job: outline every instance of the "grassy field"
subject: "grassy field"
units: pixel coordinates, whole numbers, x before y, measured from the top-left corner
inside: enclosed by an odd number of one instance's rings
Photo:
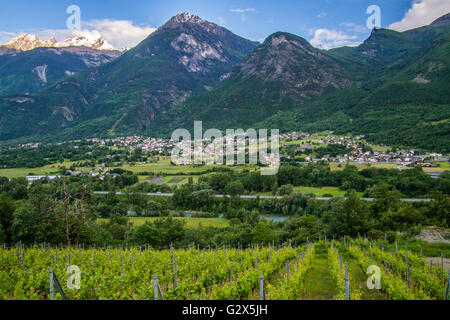
[[[303,194],[314,194],[319,197],[323,197],[325,195],[330,195],[334,197],[345,196],[346,192],[341,190],[340,191],[338,187],[327,187],[317,188],[313,187],[297,186],[298,187],[294,187],[294,191],[299,192]],[[269,192],[267,193],[261,193],[258,195],[273,195]],[[358,192],[358,196],[362,197],[363,193]]]
[[[390,164],[382,163],[378,163],[376,164],[369,164],[371,165],[366,164],[362,165],[363,164],[352,164],[355,165],[359,170],[363,170],[369,168],[379,168],[392,169],[398,166],[397,164]],[[342,164],[339,168],[339,164],[330,164],[330,167],[332,171],[342,170],[345,168],[346,164]]]
[[[182,220],[186,222],[186,228],[197,228],[200,226],[207,227],[211,227],[224,228],[229,226],[229,220],[222,218],[182,218],[176,217],[172,219],[178,220]],[[134,226],[139,226],[143,225],[146,221],[150,222],[160,218],[157,217],[134,217],[130,219]],[[106,223],[109,219],[99,218],[98,221],[100,223]]]

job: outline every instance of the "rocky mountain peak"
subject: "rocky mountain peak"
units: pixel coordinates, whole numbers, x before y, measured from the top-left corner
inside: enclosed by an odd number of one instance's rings
[[[439,26],[450,25],[450,13],[447,13],[447,14],[439,18],[433,22],[432,21],[431,26]]]
[[[184,12],[182,12],[173,17],[169,22],[176,23],[200,23],[207,22],[196,15],[190,13]]]
[[[49,48],[53,47],[56,48],[79,47],[86,47],[97,50],[117,50],[104,39],[100,37],[93,37],[91,38],[83,36],[78,36],[71,38],[65,39],[64,41],[58,42],[55,37],[52,36],[50,39],[39,39],[39,37],[33,34],[28,34],[26,33],[21,35],[10,40],[8,43],[1,47],[18,51],[28,51],[33,50],[37,48]]]

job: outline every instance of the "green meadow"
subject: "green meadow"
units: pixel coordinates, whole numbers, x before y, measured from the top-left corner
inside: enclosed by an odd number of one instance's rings
[[[229,226],[229,220],[222,218],[196,218],[174,217],[173,219],[177,220],[181,220],[186,222],[186,228],[197,228],[201,226],[208,227],[225,228]],[[129,218],[131,222],[135,227],[143,225],[146,222],[151,222],[157,219],[161,219],[158,217],[132,217]],[[107,223],[109,219],[103,218],[99,218],[97,222],[103,223]]]

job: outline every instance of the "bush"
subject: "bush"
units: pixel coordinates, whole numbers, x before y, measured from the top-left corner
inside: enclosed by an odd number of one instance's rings
[[[380,230],[370,229],[367,235],[369,239],[374,240],[380,240],[384,239],[384,232]]]

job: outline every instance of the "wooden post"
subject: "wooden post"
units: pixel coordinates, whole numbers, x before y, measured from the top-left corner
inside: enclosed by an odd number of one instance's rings
[[[264,276],[262,273],[260,276],[260,300],[265,300],[265,296],[264,283]]]
[[[58,261],[58,248],[56,245],[55,252],[55,264],[57,267]]]
[[[297,273],[299,270],[299,255],[297,251],[296,256],[297,269]]]
[[[441,254],[441,271],[443,275],[444,273],[444,257],[442,253]]]
[[[396,253],[398,253],[398,243],[396,240],[395,243]]]
[[[342,270],[342,257],[339,253],[340,265],[340,270]]]
[[[121,252],[120,255],[121,267],[122,273],[124,271],[123,258],[123,256]]]
[[[430,261],[430,274],[433,274],[433,263],[434,262]]]
[[[96,268],[96,252],[94,247],[94,268]]]
[[[69,251],[69,266],[71,266],[71,251]]]

